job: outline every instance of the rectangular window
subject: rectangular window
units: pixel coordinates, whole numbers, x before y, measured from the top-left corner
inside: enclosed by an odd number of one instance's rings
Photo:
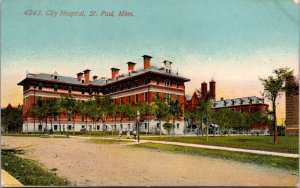
[[[54,130],[56,131],[58,129],[58,125],[54,125]]]
[[[68,125],[68,130],[72,130],[72,125]]]
[[[57,91],[58,89],[58,85],[56,83],[54,86],[54,91]]]
[[[85,88],[82,88],[82,89],[81,93],[84,94],[85,92]]]
[[[138,80],[136,80],[135,83],[135,87],[138,87]]]
[[[144,95],[144,101],[147,102],[148,100],[148,92],[145,92]]]
[[[170,87],[171,85],[171,80],[170,79],[166,79],[165,78],[164,83],[166,87]]]
[[[71,93],[72,89],[72,86],[68,86],[68,93]]]
[[[171,94],[167,93],[165,93],[165,99],[169,101],[170,99],[171,101]]]
[[[42,90],[43,84],[41,83],[39,83],[38,88],[40,90]]]
[[[97,130],[100,130],[100,125],[97,125]]]
[[[85,127],[85,125],[82,125],[82,129],[86,128]]]
[[[135,97],[135,103],[138,103],[138,94],[136,94]]]
[[[177,125],[177,129],[179,129],[179,124],[180,126],[179,122]]]
[[[158,76],[156,79],[156,85],[159,85],[159,82],[160,80]]]
[[[129,81],[128,83],[128,89],[132,88],[131,87],[131,83]]]
[[[179,84],[180,83],[176,82],[176,88],[179,88]]]

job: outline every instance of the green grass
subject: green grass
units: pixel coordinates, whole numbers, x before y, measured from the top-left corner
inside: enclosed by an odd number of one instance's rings
[[[131,147],[147,148],[152,149],[157,149],[161,151],[165,151],[174,152],[192,155],[199,156],[203,156],[213,158],[223,159],[247,163],[252,163],[265,166],[291,170],[296,172],[294,173],[298,173],[298,158],[291,158],[274,156],[266,155],[255,154],[242,152],[238,152],[218,150],[198,148],[184,146],[170,145],[166,144],[148,143],[143,143],[141,144],[131,145]]]
[[[274,146],[272,136],[265,136],[259,135],[261,136],[243,135],[232,135],[230,136],[209,136],[208,142],[206,140],[206,136],[202,137],[203,136],[167,136],[159,138],[160,137],[141,137],[141,139],[148,140],[168,141],[175,142],[179,142],[197,144],[221,146],[239,148],[257,150],[273,151],[277,152],[292,153],[298,153],[298,136],[277,136],[277,142]]]
[[[70,185],[69,181],[63,178],[56,176],[54,172],[50,172],[43,167],[41,166],[35,161],[29,159],[25,159],[18,156],[16,155],[19,154],[23,154],[22,150],[6,149],[1,149],[1,160],[2,168],[5,170],[17,179],[24,185],[36,185],[40,186],[61,185],[61,186],[66,185]]]
[[[108,143],[106,144],[115,143],[122,143],[135,142],[131,140],[127,140],[113,139],[89,139],[86,141],[94,143]]]

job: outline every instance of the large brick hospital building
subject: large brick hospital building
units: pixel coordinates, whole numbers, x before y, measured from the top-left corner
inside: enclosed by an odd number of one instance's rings
[[[87,69],[82,72],[78,73],[73,77],[69,77],[60,75],[56,72],[49,74],[41,73],[37,74],[27,73],[26,78],[17,84],[23,86],[23,114],[24,118],[23,131],[27,132],[33,131],[35,126],[41,130],[43,125],[38,125],[36,118],[29,113],[32,106],[39,100],[45,100],[49,98],[60,98],[64,96],[70,95],[74,97],[78,100],[89,100],[96,96],[106,95],[117,104],[145,102],[150,103],[155,95],[159,95],[160,98],[171,98],[178,101],[181,105],[181,111],[184,112],[185,92],[185,83],[191,80],[180,75],[172,70],[172,62],[168,61],[163,61],[163,66],[159,67],[151,64],[151,56],[143,55],[143,67],[138,69],[135,68],[136,63],[132,62],[128,62],[128,69],[122,74],[118,68],[111,68],[111,78],[91,76],[91,71]],[[59,120],[53,122],[54,127],[54,131],[65,130],[71,130],[72,123],[63,114]],[[108,119],[105,128],[109,130],[113,129],[118,130],[132,130],[134,123],[129,121],[122,126],[117,122]],[[143,121],[141,126],[142,130],[153,130],[158,128],[158,121],[152,118]],[[182,117],[175,122],[175,133],[182,133],[184,128],[184,118]],[[75,120],[75,131],[79,131],[85,127],[85,121],[78,115]],[[96,126],[98,131],[104,129],[102,123],[98,122]]]

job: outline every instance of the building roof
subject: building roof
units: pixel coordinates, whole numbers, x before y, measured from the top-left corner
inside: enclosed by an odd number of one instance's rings
[[[166,73],[163,68],[160,68],[152,65],[146,69],[141,68],[137,70],[128,72],[127,74],[120,74],[114,78],[110,79],[102,78],[94,80],[90,80],[89,83],[83,83],[75,77],[70,77],[57,75],[57,79],[54,79],[53,74],[40,73],[36,74],[29,73],[27,74],[25,79],[21,81],[18,85],[22,85],[25,80],[28,79],[35,79],[49,81],[54,81],[67,83],[72,84],[82,84],[86,85],[89,84],[101,86],[104,85],[109,84],[123,80],[133,77],[145,74],[146,73],[150,73],[150,72],[179,79],[186,81],[190,81],[191,80],[187,78],[182,76],[177,73]]]
[[[213,102],[212,105],[213,108],[225,107],[241,105],[254,104],[258,104],[256,103],[263,104],[264,104],[264,100],[263,98],[259,98],[255,96],[248,96],[250,97],[235,98],[231,99],[227,99],[216,101]]]

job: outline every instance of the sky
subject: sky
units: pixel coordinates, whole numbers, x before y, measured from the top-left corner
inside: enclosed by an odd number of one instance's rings
[[[1,11],[1,107],[5,107],[9,102],[13,105],[22,104],[22,88],[16,84],[25,78],[27,69],[30,73],[52,73],[56,70],[60,75],[73,76],[87,68],[92,70],[90,74],[102,77],[111,77],[110,68],[115,67],[120,68],[122,72],[126,73],[127,67],[126,62],[132,61],[137,63],[137,68],[143,66],[141,55],[152,55],[152,64],[161,65],[164,60],[169,60],[173,62],[173,70],[192,80],[186,84],[186,94],[192,94],[195,89],[199,88],[203,81],[209,82],[213,78],[216,82],[216,98],[233,98],[251,96],[261,97],[263,88],[259,78],[265,78],[276,68],[287,66],[294,70],[298,76],[299,49],[298,9],[293,0],[117,0],[113,1],[109,0],[45,0],[41,1],[25,0],[2,0]],[[284,95],[279,101],[278,110],[279,120],[285,118],[284,111]],[[61,11],[73,12],[78,11],[84,11],[84,16],[60,16]],[[124,17],[118,15],[120,11],[132,12],[133,16]],[[114,11],[114,17],[108,16],[101,16],[102,11]],[[90,11],[95,11],[98,16],[89,16]],[[36,15],[25,15],[31,11],[35,11]],[[50,15],[51,12],[57,12],[57,16]]]

